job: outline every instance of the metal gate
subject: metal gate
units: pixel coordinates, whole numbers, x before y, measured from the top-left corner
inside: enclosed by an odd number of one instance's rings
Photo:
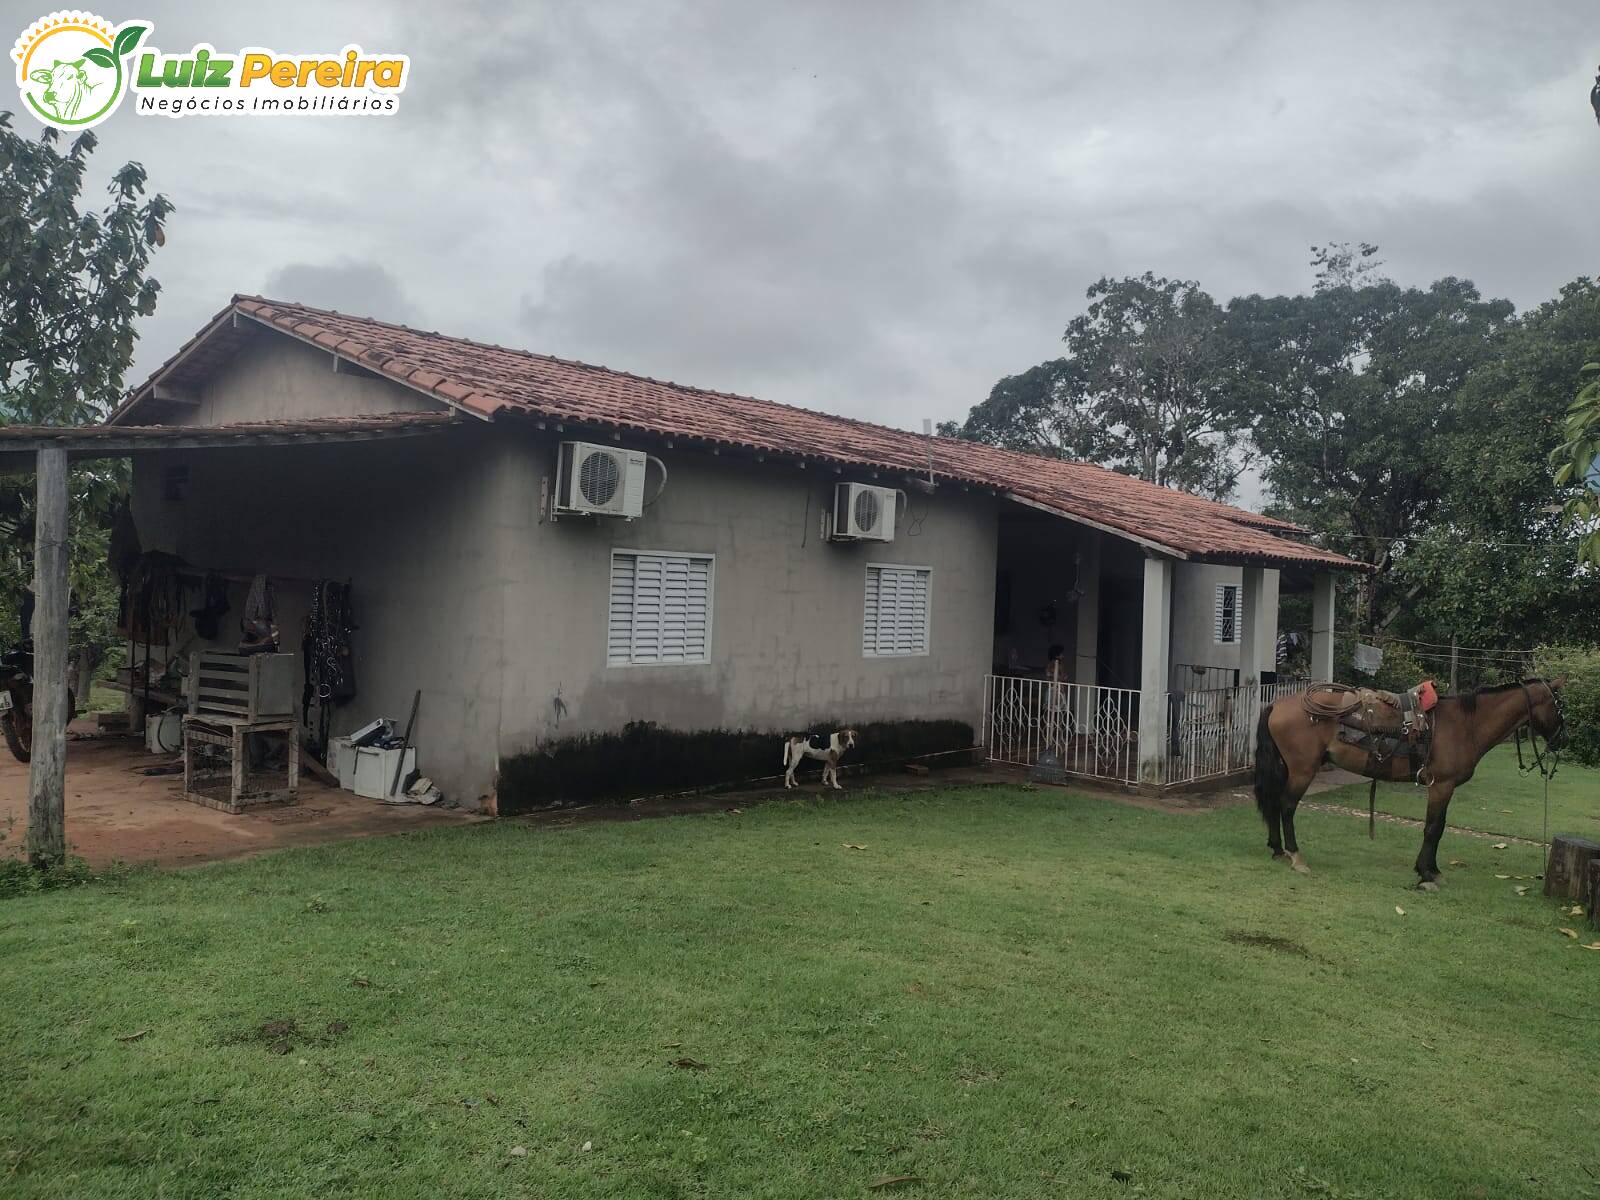
[[[1138,691],[1054,682],[1044,679],[988,675],[985,682],[984,743],[988,760],[1033,768],[1047,752],[1055,757],[1066,774],[1132,783],[1138,779]]]

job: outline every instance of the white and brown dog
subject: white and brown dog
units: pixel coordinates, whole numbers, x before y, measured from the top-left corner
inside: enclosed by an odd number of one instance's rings
[[[828,735],[790,736],[785,743],[783,761],[786,770],[785,788],[796,787],[795,772],[805,758],[813,758],[822,761],[822,786],[831,786],[836,790],[842,790],[837,778],[837,765],[847,751],[855,746],[856,732],[852,729],[845,729]]]

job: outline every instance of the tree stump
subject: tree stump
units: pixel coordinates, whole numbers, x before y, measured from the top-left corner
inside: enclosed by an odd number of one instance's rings
[[[1589,899],[1589,865],[1600,860],[1600,843],[1585,838],[1568,835],[1558,835],[1552,840],[1545,872],[1544,891],[1546,896],[1587,903]]]
[[[1590,923],[1600,930],[1600,858],[1589,863],[1587,895],[1585,902]]]

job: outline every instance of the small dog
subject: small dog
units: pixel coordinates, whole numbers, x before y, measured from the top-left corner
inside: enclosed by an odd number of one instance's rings
[[[792,736],[786,739],[783,758],[785,769],[785,788],[796,787],[795,771],[806,757],[822,760],[822,784],[825,788],[831,785],[836,790],[842,790],[837,778],[837,765],[846,752],[855,746],[856,731],[847,728],[825,737],[821,734]]]

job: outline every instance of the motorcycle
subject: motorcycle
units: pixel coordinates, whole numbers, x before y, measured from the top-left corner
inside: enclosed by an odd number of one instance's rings
[[[33,705],[33,656],[31,643],[25,642],[0,654],[0,733],[13,756],[21,763],[29,763],[31,756]],[[75,697],[70,688],[68,694],[68,719],[76,714]]]

